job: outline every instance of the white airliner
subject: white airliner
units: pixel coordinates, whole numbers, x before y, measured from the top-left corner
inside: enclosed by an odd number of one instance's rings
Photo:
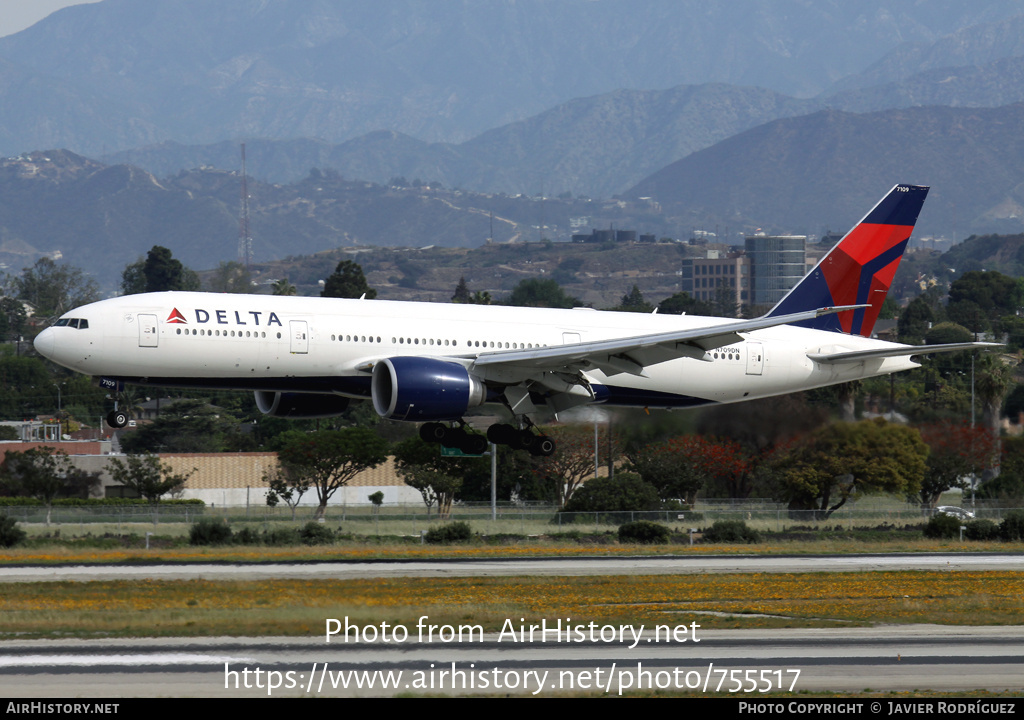
[[[490,426],[486,438],[546,456],[555,450],[551,439],[533,432],[531,416],[543,408],[558,413],[585,403],[654,408],[681,408],[762,398],[915,368],[912,355],[984,346],[974,343],[922,347],[883,342],[869,336],[929,188],[898,184],[764,318],[741,320],[689,316],[371,300],[175,292],[132,295],[98,302],[73,310],[38,335],[34,345],[43,356],[73,370],[99,377],[102,385],[117,390],[123,384],[254,390],[260,411],[282,417],[325,417],[341,414],[352,400],[370,400],[381,417],[423,423],[421,436],[470,453],[481,452],[487,439],[466,429],[464,415],[485,403],[503,406],[510,422]],[[107,419],[113,427],[124,426],[128,416],[115,410]]]

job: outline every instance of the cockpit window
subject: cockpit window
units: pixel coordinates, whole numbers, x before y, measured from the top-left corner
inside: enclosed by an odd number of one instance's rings
[[[69,318],[60,318],[55,324],[56,327],[60,327],[64,326],[71,327],[78,329],[88,329],[89,324],[87,319]]]

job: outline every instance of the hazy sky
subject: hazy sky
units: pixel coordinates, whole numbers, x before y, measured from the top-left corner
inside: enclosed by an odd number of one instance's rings
[[[15,33],[32,25],[57,10],[66,6],[99,1],[97,0],[0,0],[0,37]]]

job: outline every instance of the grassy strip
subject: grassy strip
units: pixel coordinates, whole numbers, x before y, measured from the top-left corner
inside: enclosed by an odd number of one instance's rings
[[[322,636],[327,618],[346,618],[358,625],[404,624],[413,635],[418,618],[426,614],[433,625],[482,625],[485,631],[499,631],[506,619],[525,623],[571,618],[573,623],[671,625],[697,623],[703,628],[820,627],[868,625],[876,623],[1024,624],[1024,573],[1002,572],[902,572],[762,574],[687,576],[619,576],[556,578],[406,578],[355,580],[185,581],[122,581],[14,583],[0,585],[0,637],[191,636],[262,635]]]
[[[467,544],[440,546],[421,545],[418,540],[391,536],[356,536],[326,546],[274,546],[238,545],[191,547],[181,538],[155,536],[150,539],[151,549],[145,549],[145,537],[125,536],[64,540],[53,538],[33,540],[26,546],[0,550],[0,565],[32,565],[223,562],[266,563],[306,561],[327,561],[425,559],[443,558],[488,559],[492,558],[710,554],[795,555],[885,553],[978,552],[1020,552],[1020,543],[911,539],[906,538],[858,540],[840,536],[810,540],[768,540],[754,544],[710,544],[620,545],[613,533],[599,535],[530,537],[521,536],[479,537]]]

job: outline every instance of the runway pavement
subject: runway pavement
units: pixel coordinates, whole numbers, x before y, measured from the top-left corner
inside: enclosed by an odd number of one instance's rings
[[[4,567],[0,568],[0,582],[24,582],[70,580],[155,579],[215,579],[326,578],[345,579],[387,577],[458,576],[462,577],[531,575],[536,576],[570,576],[616,574],[663,574],[850,571],[893,570],[999,570],[1024,571],[1024,553],[949,553],[905,554],[844,555],[713,555],[564,558],[534,558],[499,560],[464,560],[339,562],[222,564],[179,564]]]
[[[686,689],[752,699],[763,698],[762,690],[835,691],[857,694],[867,690],[931,689],[941,692],[1021,688],[1024,657],[1024,628],[909,626],[843,629],[720,630],[699,632],[700,643],[646,642],[647,636],[632,648],[625,642],[559,642],[552,633],[546,642],[518,643],[489,633],[479,642],[419,643],[412,637],[401,643],[326,643],[324,638],[231,638],[4,642],[0,659],[0,692],[7,697],[204,697],[383,696],[408,693],[555,695],[572,691],[614,695],[638,689]]]

